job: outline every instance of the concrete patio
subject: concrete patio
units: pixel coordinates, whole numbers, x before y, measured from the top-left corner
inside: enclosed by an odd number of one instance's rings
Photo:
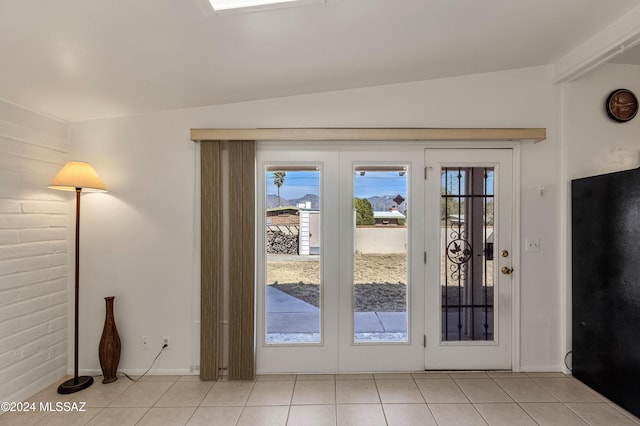
[[[278,336],[290,334],[300,334],[300,340],[308,341],[303,334],[309,334],[313,342],[315,336],[319,336],[314,340],[319,340],[320,326],[320,309],[270,286],[266,286],[266,292],[268,310],[267,317],[267,335],[272,337],[267,340],[274,342],[281,341],[293,341],[288,338],[279,338]],[[406,340],[406,312],[354,312],[354,331],[356,335],[356,340]]]

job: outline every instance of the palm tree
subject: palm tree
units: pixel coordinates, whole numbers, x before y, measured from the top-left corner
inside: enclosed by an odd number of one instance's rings
[[[280,191],[280,187],[284,184],[286,173],[285,171],[274,171],[276,172],[272,172],[272,176],[274,184],[277,186],[278,196],[278,207],[282,206],[281,205]]]

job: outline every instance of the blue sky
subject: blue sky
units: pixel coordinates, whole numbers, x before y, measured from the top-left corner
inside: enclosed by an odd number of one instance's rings
[[[406,176],[400,177],[397,172],[367,172],[363,177],[356,173],[354,177],[355,197],[366,198],[378,195],[401,195],[406,198],[406,191],[407,183]],[[281,198],[288,199],[296,199],[308,194],[314,194],[319,195],[320,181],[320,172],[305,171],[297,172],[289,171],[285,177],[284,183],[280,189]],[[266,172],[267,194],[273,195],[277,195],[277,188],[273,182],[271,172]]]
[[[399,176],[397,172],[368,172],[363,176],[354,173],[354,180],[355,196],[361,198],[368,198],[373,196],[394,195],[400,195],[406,198],[407,188],[407,176]],[[280,190],[280,194],[283,199],[296,199],[308,194],[320,195],[320,172],[312,171],[288,171]],[[453,194],[457,194],[457,172],[448,172],[449,184],[447,189]],[[271,172],[266,172],[267,194],[272,195],[277,195],[277,188],[273,182]],[[489,194],[493,194],[493,173],[489,173],[487,181]],[[464,188],[464,176],[460,185]],[[444,175],[442,183],[444,184]]]

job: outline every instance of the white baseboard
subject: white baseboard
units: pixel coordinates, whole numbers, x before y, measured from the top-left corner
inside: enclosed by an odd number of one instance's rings
[[[162,375],[199,375],[199,371],[193,371],[190,369],[154,369],[145,374],[149,376]],[[118,373],[124,373],[135,376],[144,374],[147,369],[118,369]],[[82,369],[84,370],[79,370],[78,375],[84,375],[95,376],[102,375],[102,371],[99,369]],[[67,372],[69,375],[73,375],[73,369]]]

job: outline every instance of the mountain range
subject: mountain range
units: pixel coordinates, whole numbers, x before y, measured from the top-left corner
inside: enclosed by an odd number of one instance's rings
[[[366,199],[372,204],[372,206],[374,211],[388,211],[393,207],[397,206],[400,212],[404,214],[406,211],[406,201],[403,201],[399,206],[394,199],[399,195],[384,195],[382,196],[373,196]],[[302,197],[295,199],[286,199],[281,197],[280,202],[280,206],[299,206],[297,204],[309,202],[311,203],[311,209],[319,209],[320,203],[320,196],[313,194],[307,194]],[[278,207],[278,196],[269,194],[267,197],[267,208],[271,208]]]

